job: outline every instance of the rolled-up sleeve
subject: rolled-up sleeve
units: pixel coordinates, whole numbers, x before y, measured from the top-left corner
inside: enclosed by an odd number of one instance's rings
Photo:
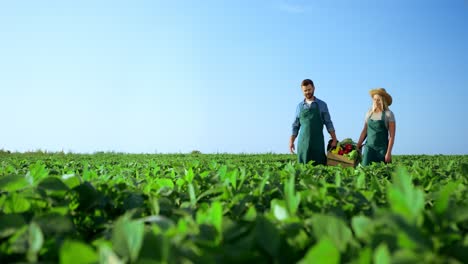
[[[293,136],[297,136],[300,128],[300,121],[299,116],[301,105],[302,104],[299,104],[296,109],[296,111],[294,121],[292,125],[292,134]]]
[[[322,107],[321,112],[322,110],[322,115],[323,121],[326,127],[328,132],[334,132],[335,130],[333,124],[331,120],[331,116],[330,114],[326,103],[322,101]]]

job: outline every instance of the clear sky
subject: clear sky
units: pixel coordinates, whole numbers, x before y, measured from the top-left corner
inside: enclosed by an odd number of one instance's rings
[[[341,0],[206,0],[202,1],[178,0],[42,0],[0,0],[0,149],[15,151],[41,150],[91,153],[97,151],[112,151],[138,153],[182,153],[198,150],[204,153],[286,153],[297,104],[304,98],[299,85],[304,78],[311,78],[316,84],[315,96],[327,102],[338,139],[351,138],[356,141],[363,126],[365,113],[372,104],[368,90],[378,87],[385,87],[394,99],[390,108],[396,116],[396,138],[393,154],[468,154],[468,124],[467,120],[468,80],[468,0],[369,0],[365,1]]]

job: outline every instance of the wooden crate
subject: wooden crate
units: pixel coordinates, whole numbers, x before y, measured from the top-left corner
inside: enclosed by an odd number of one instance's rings
[[[356,167],[357,163],[357,162],[347,158],[347,157],[329,152],[327,154],[327,165],[331,166],[335,166],[340,165],[343,167]]]

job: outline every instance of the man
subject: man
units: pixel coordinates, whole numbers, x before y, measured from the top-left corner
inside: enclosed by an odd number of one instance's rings
[[[299,133],[297,153],[299,162],[302,163],[307,163],[312,160],[315,165],[321,164],[325,165],[326,161],[325,148],[323,132],[323,126],[325,125],[332,139],[331,147],[335,147],[337,143],[337,140],[334,127],[328,109],[327,104],[323,101],[314,96],[315,87],[311,79],[306,79],[301,82],[301,86],[305,99],[297,105],[296,116],[292,126],[292,135],[289,144],[290,151],[294,154],[295,148],[294,142]]]

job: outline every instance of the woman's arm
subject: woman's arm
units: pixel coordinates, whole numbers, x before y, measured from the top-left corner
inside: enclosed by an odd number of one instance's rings
[[[360,150],[362,146],[363,141],[364,141],[367,136],[367,123],[364,123],[364,126],[359,138],[357,145],[357,148]]]
[[[391,163],[391,154],[394,142],[395,137],[396,123],[394,122],[389,122],[389,129],[388,127],[389,135],[389,141],[387,151],[385,157],[385,162],[389,163],[390,161]]]

